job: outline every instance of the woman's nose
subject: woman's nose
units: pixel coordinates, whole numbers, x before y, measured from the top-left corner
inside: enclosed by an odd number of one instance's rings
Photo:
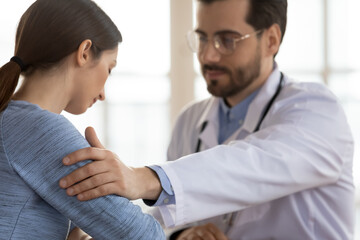
[[[105,90],[103,89],[100,93],[98,98],[100,99],[98,100],[104,101],[105,99]]]

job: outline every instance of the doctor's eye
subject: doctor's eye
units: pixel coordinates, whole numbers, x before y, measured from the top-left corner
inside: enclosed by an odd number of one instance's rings
[[[206,43],[207,41],[207,37],[201,34],[198,34],[197,37],[198,41],[202,43]]]

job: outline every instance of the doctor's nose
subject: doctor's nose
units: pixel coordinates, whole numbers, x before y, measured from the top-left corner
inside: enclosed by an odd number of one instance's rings
[[[203,48],[199,53],[199,59],[204,63],[215,63],[219,62],[221,58],[221,54],[215,47],[214,43],[211,41],[209,41]]]

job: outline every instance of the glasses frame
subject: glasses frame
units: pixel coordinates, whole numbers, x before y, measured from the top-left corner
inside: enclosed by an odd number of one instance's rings
[[[262,29],[246,34],[240,37],[232,39],[233,41],[233,45],[231,49],[226,48],[222,42],[219,34],[215,34],[215,35],[212,40],[213,45],[218,52],[223,55],[228,55],[232,54],[235,50],[238,42],[242,41],[249,38],[254,35],[256,35],[263,31],[265,29]],[[200,49],[200,44],[193,43],[197,40],[194,40],[196,35],[199,34],[194,30],[192,30],[187,33],[187,42],[189,47],[192,52],[196,53],[200,53],[205,47],[209,42],[208,38],[206,43],[202,49]]]

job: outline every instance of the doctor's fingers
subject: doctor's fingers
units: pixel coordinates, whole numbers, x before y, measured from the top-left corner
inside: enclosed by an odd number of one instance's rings
[[[59,183],[60,187],[65,188],[67,188],[83,180],[93,176],[96,175],[107,172],[112,172],[109,170],[115,170],[113,167],[113,169],[107,164],[102,164],[102,162],[95,161],[87,164],[73,171],[73,172],[66,176],[61,179]]]
[[[63,164],[66,165],[71,165],[82,161],[91,159],[92,160],[101,161],[111,159],[118,159],[118,158],[115,153],[105,149],[102,149],[93,147],[90,147],[86,148],[80,149],[69,154],[63,158]]]
[[[86,194],[86,198],[81,200],[88,200],[102,196],[108,194],[117,194],[117,187],[110,185],[109,187],[108,184],[112,184],[116,185],[116,182],[121,180],[116,174],[108,172],[104,172],[93,176],[82,181],[68,188],[66,191],[69,196],[74,196],[79,194],[82,193],[88,192],[94,189],[96,189],[95,193],[90,194]],[[105,185],[108,185],[104,188],[101,187]]]
[[[186,240],[191,239],[196,237],[200,237],[201,239],[210,240],[229,240],[226,236],[217,226],[212,223],[207,223],[207,224],[194,227],[184,231],[184,235],[181,235],[181,237],[185,237]]]
[[[180,240],[204,240],[204,239],[196,235],[191,234],[190,236],[184,238],[180,238]]]
[[[85,130],[85,137],[86,139],[92,147],[95,147],[105,149],[105,148],[100,141],[97,136],[95,131],[93,127],[87,127]]]
[[[198,239],[205,240],[217,240],[214,233],[207,228],[206,225],[202,225],[202,226],[193,227],[186,230],[182,233],[180,235],[178,238],[178,240],[194,240]]]
[[[117,194],[116,189],[115,183],[113,182],[111,183],[105,184],[100,186],[96,188],[94,188],[88,191],[82,192],[81,194],[77,195],[77,199],[81,201],[85,201],[108,195],[113,194]]]
[[[228,240],[228,239],[224,233],[215,225],[213,223],[209,223],[203,226],[214,235],[216,240]]]
[[[200,236],[198,232],[192,232],[187,235],[183,237],[181,237],[177,240],[217,240],[212,234],[208,232],[200,233]]]

